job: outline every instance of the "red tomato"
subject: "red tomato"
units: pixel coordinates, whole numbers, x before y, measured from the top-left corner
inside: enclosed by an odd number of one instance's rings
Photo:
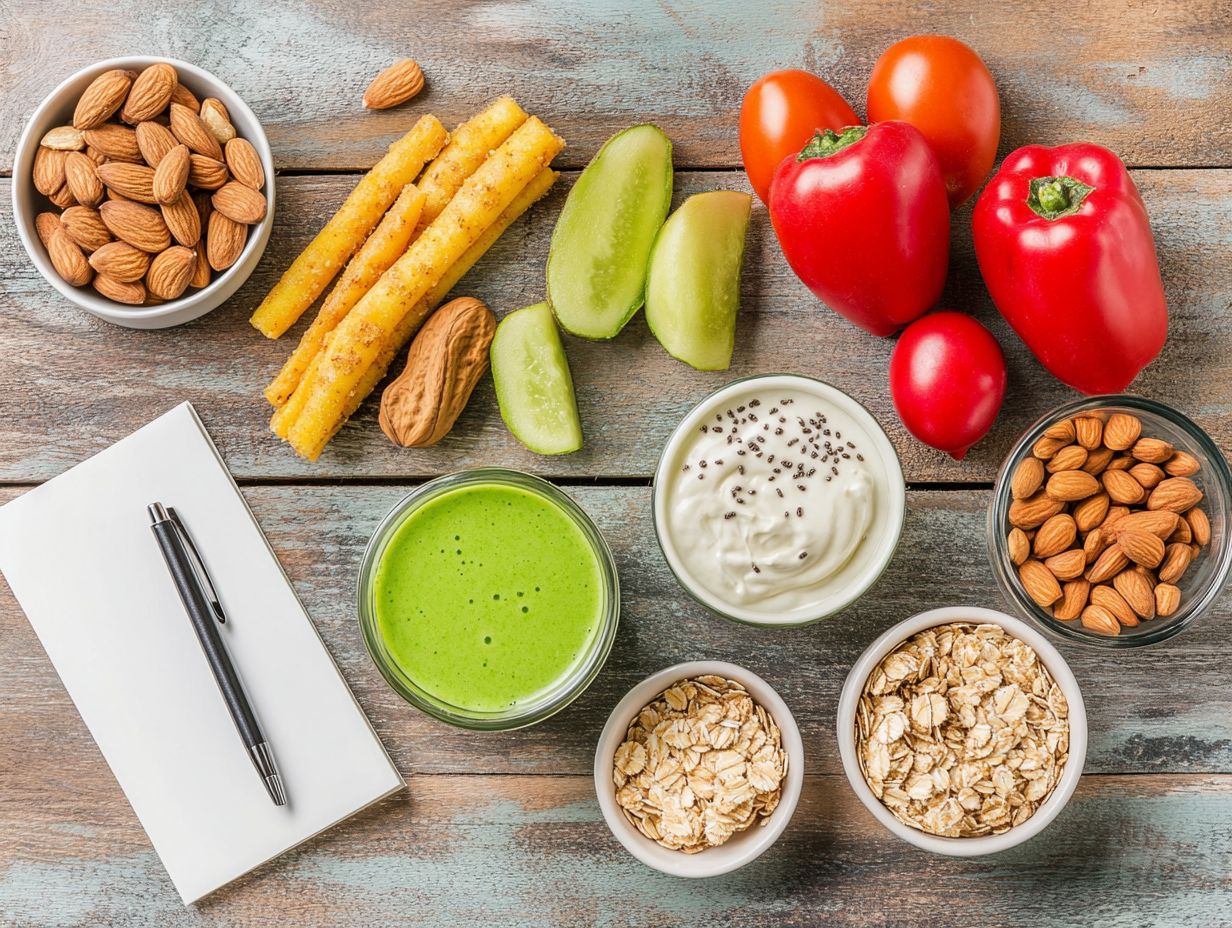
[[[790,69],[768,73],[756,81],[745,94],[740,113],[739,129],[742,158],[751,184],[762,201],[768,203],[770,185],[776,168],[787,155],[798,153],[817,130],[836,130],[861,123],[854,110],[829,84],[812,74],[798,69]]]
[[[1002,350],[993,335],[972,317],[953,311],[938,311],[915,321],[901,334],[890,361],[890,390],[896,411],[910,433],[925,444],[949,453],[961,461],[969,448],[986,434],[999,414],[1007,377]]]
[[[926,137],[941,165],[952,208],[969,198],[982,184],[995,160],[1000,131],[1000,104],[993,78],[981,58],[967,45],[949,36],[923,35],[903,39],[886,50],[873,68],[867,95],[867,112],[869,123],[900,119],[911,123]]]

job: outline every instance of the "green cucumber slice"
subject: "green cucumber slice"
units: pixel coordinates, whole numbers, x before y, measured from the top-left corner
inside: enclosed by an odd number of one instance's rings
[[[734,346],[736,321],[739,308],[740,275],[752,198],[744,192],[721,190],[692,195],[671,215],[661,229],[652,250],[646,289],[646,317],[650,329],[670,355],[700,370],[723,370],[729,367]]]
[[[564,454],[579,450],[582,445],[582,434],[571,375],[559,332],[548,303],[540,303],[510,313],[499,323],[490,349],[492,374],[501,415],[512,434],[531,451],[546,455]]]
[[[562,327],[575,335],[597,340],[614,338],[643,304],[648,259],[656,235],[670,208],[673,181],[670,139],[654,125],[638,125],[617,134],[607,141],[576,181],[562,209],[552,237],[546,271],[548,300]]]

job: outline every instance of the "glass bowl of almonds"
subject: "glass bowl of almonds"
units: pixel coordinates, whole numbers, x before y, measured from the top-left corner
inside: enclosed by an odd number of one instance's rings
[[[48,282],[75,305],[102,319],[131,328],[162,328],[194,320],[231,298],[256,267],[270,235],[274,204],[273,165],[268,142],[256,117],[235,92],[212,74],[185,62],[162,57],[136,56],[101,61],[68,77],[36,109],[20,139],[15,156],[12,189],[14,214],[20,238],[33,264]]]
[[[707,660],[676,664],[648,677],[632,689],[613,710],[599,738],[593,767],[596,793],[606,823],[623,846],[646,865],[675,876],[698,878],[726,874],[751,862],[776,842],[793,815],[803,783],[803,743],[793,716],[782,699],[767,682],[736,664]]]
[[[1118,395],[1092,397],[1061,406],[1038,421],[1018,441],[1000,470],[988,516],[989,549],[994,574],[1006,596],[1022,614],[1057,636],[1105,647],[1133,647],[1161,642],[1180,632],[1206,612],[1227,583],[1232,564],[1228,535],[1232,490],[1232,475],[1219,448],[1202,429],[1179,411],[1145,398]]]

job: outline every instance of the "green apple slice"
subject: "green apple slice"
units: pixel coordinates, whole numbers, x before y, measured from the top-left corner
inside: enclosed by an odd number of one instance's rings
[[[582,448],[582,434],[571,375],[559,332],[548,303],[540,303],[510,313],[498,325],[491,347],[491,365],[497,398],[502,417],[513,435],[530,450],[545,455],[566,454]]]
[[[723,370],[729,367],[734,346],[736,320],[739,307],[740,275],[752,200],[747,193],[722,190],[693,194],[668,219],[659,232],[652,251],[646,289],[646,316],[650,329],[670,355],[700,370]]]
[[[643,304],[648,259],[656,235],[670,207],[673,180],[670,139],[654,125],[638,125],[617,134],[606,143],[578,178],[562,209],[552,237],[546,271],[548,300],[562,327],[575,335],[597,340],[614,338]]]

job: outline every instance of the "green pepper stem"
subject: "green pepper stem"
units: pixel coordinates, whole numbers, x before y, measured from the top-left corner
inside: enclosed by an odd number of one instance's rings
[[[839,134],[830,129],[816,131],[814,136],[801,151],[797,158],[799,162],[815,158],[825,158],[863,139],[868,130],[868,126],[851,126],[843,129]]]
[[[1051,221],[1077,213],[1086,198],[1095,189],[1069,176],[1034,177],[1030,182],[1027,204],[1037,215]]]

